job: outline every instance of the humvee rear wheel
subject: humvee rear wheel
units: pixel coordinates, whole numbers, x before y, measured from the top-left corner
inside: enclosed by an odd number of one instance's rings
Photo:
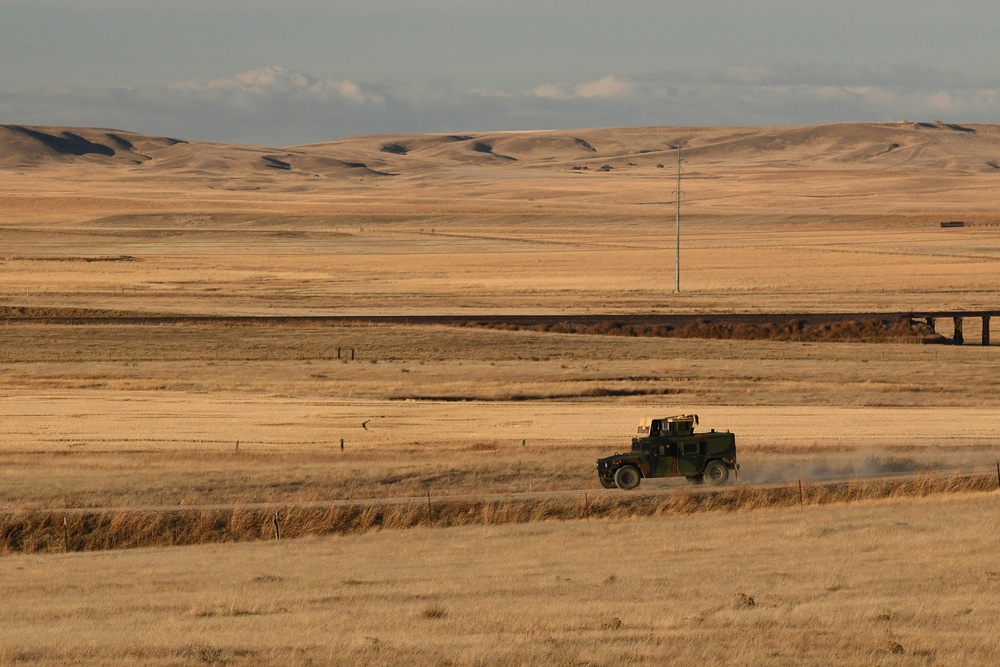
[[[599,483],[603,488],[608,489],[616,488],[616,484],[614,480],[603,478],[605,477],[599,477]]]
[[[729,474],[728,468],[721,461],[712,461],[706,466],[704,475],[709,484],[714,485],[719,485],[723,484],[728,480]]]
[[[615,483],[619,489],[630,490],[638,487],[641,478],[638,469],[633,466],[623,466],[616,471],[614,478]]]

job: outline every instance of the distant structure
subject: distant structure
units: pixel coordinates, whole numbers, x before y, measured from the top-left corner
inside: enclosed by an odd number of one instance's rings
[[[905,320],[912,323],[914,319],[923,319],[932,330],[936,330],[937,320],[949,318],[953,319],[953,330],[952,343],[958,345],[964,344],[964,319],[969,318],[982,318],[982,329],[981,346],[991,346],[991,319],[1000,317],[1000,311],[946,311],[924,312],[911,312],[902,315]]]

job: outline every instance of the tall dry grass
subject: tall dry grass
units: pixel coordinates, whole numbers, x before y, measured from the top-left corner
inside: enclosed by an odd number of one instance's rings
[[[503,499],[435,498],[357,503],[319,503],[219,508],[113,509],[104,510],[16,511],[0,515],[0,554],[90,551],[276,539],[335,534],[360,534],[376,530],[395,530],[429,526],[440,527],[517,524],[587,518],[620,520],[663,515],[754,510],[803,505],[820,505],[878,499],[993,490],[1000,484],[995,473],[940,475],[923,471],[911,477],[763,486],[741,485],[715,490],[684,489],[662,493],[639,494],[607,492],[513,496]]]

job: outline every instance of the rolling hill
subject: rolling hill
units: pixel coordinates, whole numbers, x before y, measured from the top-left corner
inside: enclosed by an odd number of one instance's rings
[[[1000,169],[1000,126],[902,122],[892,123],[856,123],[795,127],[662,127],[450,134],[357,136],[328,142],[281,148],[188,141],[109,129],[0,125],[0,169],[41,168],[50,165],[84,164],[90,167],[123,167],[133,171],[186,173],[195,176],[285,172],[289,175],[332,178],[361,177],[377,178],[452,167],[522,168],[577,171],[666,167],[675,159],[674,148],[680,143],[687,159],[703,165],[739,164],[745,168],[776,169],[945,169],[988,172]]]

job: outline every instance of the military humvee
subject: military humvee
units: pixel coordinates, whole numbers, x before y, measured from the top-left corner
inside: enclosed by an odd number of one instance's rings
[[[632,451],[598,459],[597,472],[601,486],[605,488],[635,489],[643,478],[685,476],[690,482],[699,484],[705,481],[715,485],[723,484],[728,480],[730,471],[737,471],[735,436],[729,432],[716,432],[714,428],[709,432],[695,433],[694,428],[698,421],[698,415],[680,415],[664,418],[643,420],[638,429],[638,436],[632,439]]]

